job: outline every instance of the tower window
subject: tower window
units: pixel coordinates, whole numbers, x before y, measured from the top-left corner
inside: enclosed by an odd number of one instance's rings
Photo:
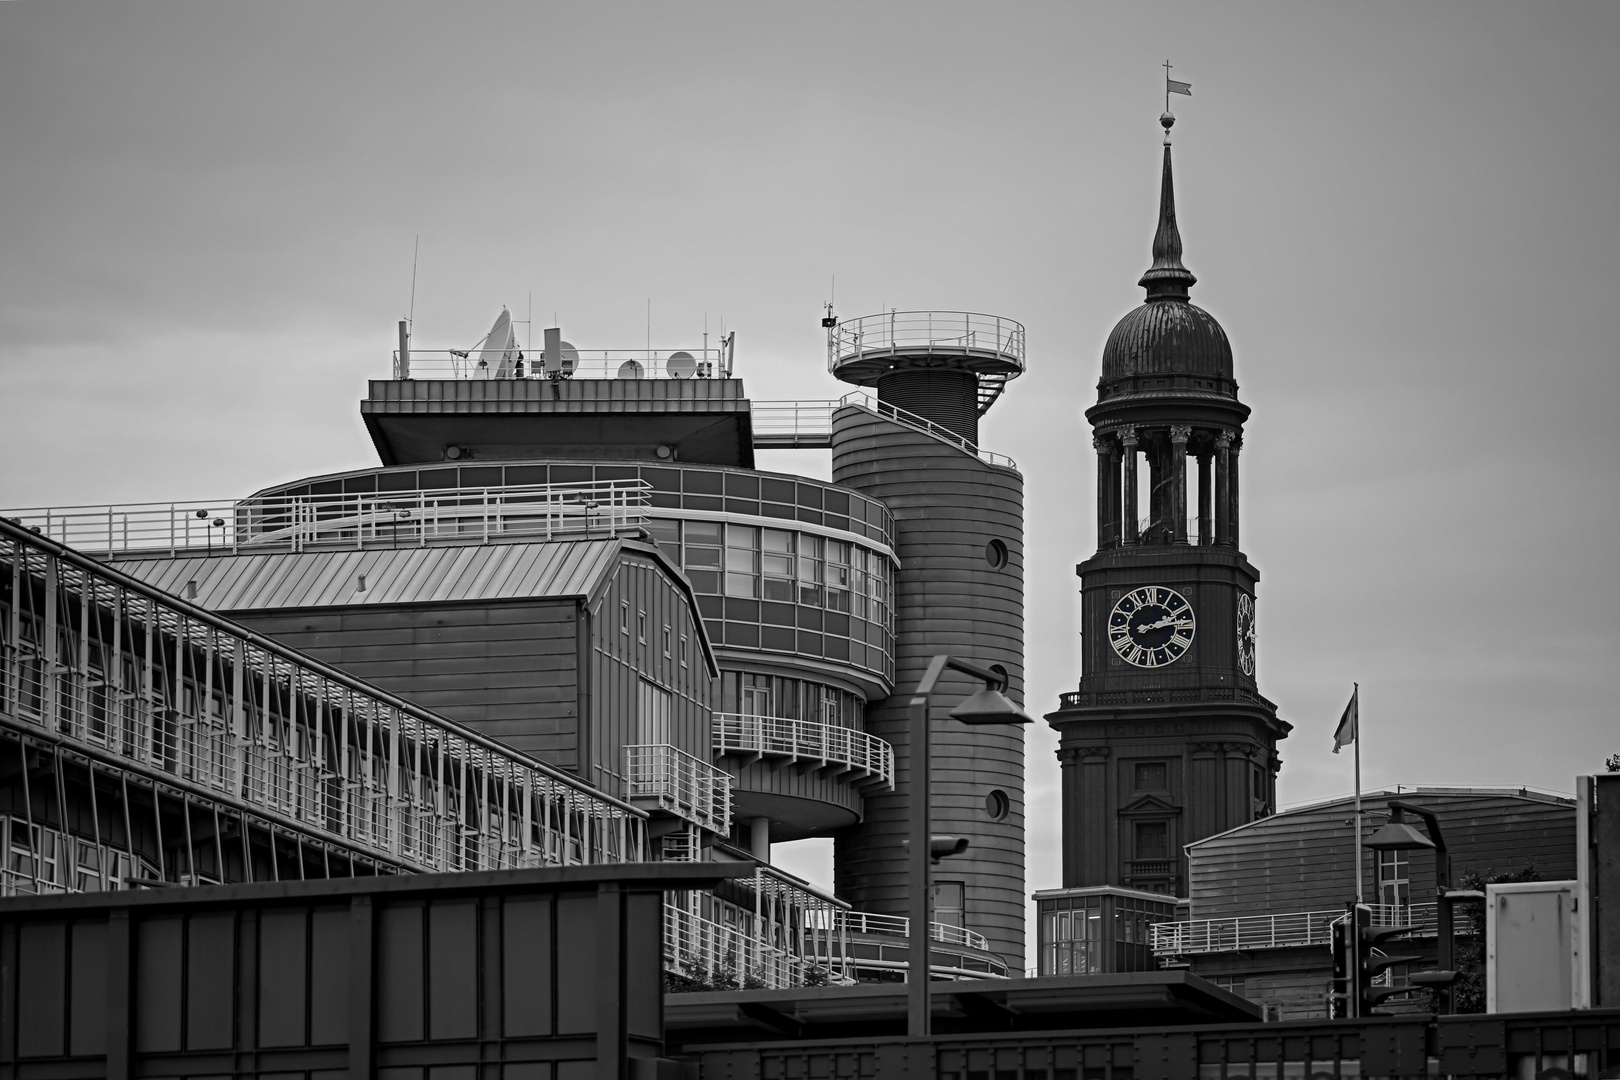
[[[1139,792],[1146,791],[1168,791],[1167,774],[1167,765],[1163,762],[1139,762],[1134,765],[1135,778],[1134,789]]]
[[[1006,544],[998,539],[992,539],[985,547],[985,560],[992,569],[1002,569],[1008,561],[1009,552]]]
[[[1138,822],[1135,827],[1135,849],[1137,859],[1169,859],[1168,823],[1162,822]]]
[[[1010,801],[1006,792],[999,789],[994,789],[987,794],[985,801],[985,812],[992,820],[1001,821],[1007,817],[1010,811]]]

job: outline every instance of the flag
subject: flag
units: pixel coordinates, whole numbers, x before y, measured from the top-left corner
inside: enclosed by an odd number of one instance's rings
[[[1191,83],[1171,79],[1167,79],[1167,92],[1191,96]]]
[[[1337,754],[1342,747],[1355,742],[1358,736],[1359,718],[1358,704],[1359,686],[1357,686],[1343,714],[1334,734],[1334,746],[1333,753]]]

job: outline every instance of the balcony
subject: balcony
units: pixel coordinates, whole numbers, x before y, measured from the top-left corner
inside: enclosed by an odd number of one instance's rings
[[[903,981],[908,964],[910,920],[905,917],[846,910],[827,913],[828,918],[807,930],[806,954],[834,971],[842,971],[858,981]],[[948,979],[1008,978],[1008,969],[1001,957],[990,951],[985,937],[965,928],[934,922],[930,924],[930,967],[933,977]]]
[[[631,803],[665,812],[719,835],[728,834],[731,823],[731,779],[725,772],[668,744],[641,744],[625,746],[627,795]]]
[[[283,830],[366,855],[398,871],[435,872],[643,860],[646,814],[559,771],[348,675],[13,524],[0,519],[0,577],[19,585],[0,600],[0,731],[9,739],[70,751],[93,774],[126,775]]]
[[[491,539],[536,540],[599,538],[638,534],[647,526],[650,486],[642,480],[591,483],[413,490],[381,493],[251,497],[247,499],[20,509],[0,512],[51,540],[100,555],[172,555],[179,554],[415,547],[441,543],[488,543]]]
[[[1163,958],[1201,954],[1331,945],[1331,926],[1345,917],[1343,909],[1181,922],[1162,922],[1150,927],[1150,942],[1154,955]],[[1417,935],[1432,935],[1435,931],[1435,905],[1371,905],[1373,926],[1409,925],[1414,927]]]
[[[862,731],[831,724],[772,717],[761,717],[717,712],[714,717],[714,748],[716,754],[749,756],[756,760],[767,757],[808,764],[837,774],[856,773],[858,781],[875,781],[893,787],[894,760],[892,747],[885,741]]]

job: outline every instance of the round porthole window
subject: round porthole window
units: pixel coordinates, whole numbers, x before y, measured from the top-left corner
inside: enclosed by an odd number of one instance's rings
[[[993,789],[985,796],[985,811],[992,820],[999,821],[1003,820],[1007,817],[1010,810],[1010,800],[1006,793],[999,789]]]
[[[999,569],[1005,566],[1008,560],[1008,549],[1005,543],[998,539],[992,539],[985,547],[985,557],[988,564],[995,569]]]

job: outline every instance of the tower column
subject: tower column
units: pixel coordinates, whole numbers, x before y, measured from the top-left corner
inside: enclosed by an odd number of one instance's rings
[[[1171,484],[1170,511],[1173,524],[1173,542],[1186,543],[1188,538],[1187,521],[1187,485],[1186,468],[1187,446],[1192,430],[1189,425],[1174,425],[1170,428],[1171,440],[1170,480]]]
[[[1215,528],[1215,543],[1221,545],[1232,544],[1230,512],[1231,500],[1230,468],[1231,462],[1231,433],[1223,429],[1216,437]]]
[[[1111,440],[1104,436],[1094,436],[1093,445],[1097,455],[1097,545],[1100,550],[1117,546],[1117,520],[1112,510],[1117,500],[1115,491],[1118,483],[1114,462]]]
[[[1233,547],[1240,547],[1239,524],[1240,520],[1239,463],[1239,453],[1241,449],[1241,435],[1233,439],[1230,451],[1229,504],[1230,525],[1228,530],[1229,541]]]
[[[1114,546],[1119,546],[1123,541],[1121,508],[1123,502],[1121,488],[1121,453],[1117,442],[1110,445],[1109,458],[1110,481],[1108,489],[1110,500],[1110,533]]]
[[[1198,480],[1199,484],[1198,505],[1199,545],[1208,547],[1213,541],[1211,474],[1211,457],[1208,450],[1203,450],[1197,453]]]
[[[1138,524],[1137,437],[1135,428],[1127,426],[1119,430],[1123,449],[1123,505],[1121,509],[1121,520],[1123,528],[1123,543],[1135,545],[1138,541]]]

